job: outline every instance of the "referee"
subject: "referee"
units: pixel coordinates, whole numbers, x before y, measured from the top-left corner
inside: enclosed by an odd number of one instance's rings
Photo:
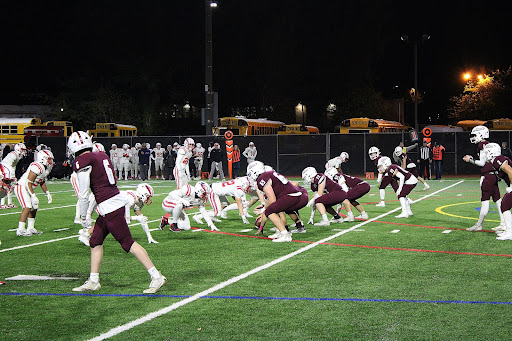
[[[420,160],[419,158],[418,162],[420,166],[420,176],[424,177],[429,180],[431,179],[430,165],[432,162],[432,152],[428,145],[426,141],[423,141],[423,145],[422,145],[419,150],[419,154]]]

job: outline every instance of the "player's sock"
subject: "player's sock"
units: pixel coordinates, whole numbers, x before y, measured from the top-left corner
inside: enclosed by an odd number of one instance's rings
[[[160,278],[161,274],[160,273],[156,268],[154,265],[153,267],[147,270],[150,275],[152,279],[156,279]]]
[[[34,229],[35,223],[35,218],[27,218],[27,228],[30,229]]]
[[[100,282],[99,281],[99,273],[92,273],[91,271],[89,279],[93,282],[96,283]]]

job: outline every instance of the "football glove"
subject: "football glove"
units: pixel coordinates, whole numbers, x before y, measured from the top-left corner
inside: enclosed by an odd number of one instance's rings
[[[39,200],[35,194],[31,194],[31,200],[32,208],[33,210],[37,210],[39,207]]]
[[[52,202],[52,196],[48,190],[46,193],[46,194],[48,202],[48,204],[51,204]]]

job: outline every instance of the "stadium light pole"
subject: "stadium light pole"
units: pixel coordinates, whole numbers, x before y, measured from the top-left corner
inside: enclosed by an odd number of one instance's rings
[[[421,37],[412,39],[405,35],[401,35],[401,39],[404,43],[413,45],[414,57],[414,87],[415,91],[414,102],[414,120],[415,130],[417,131],[419,130],[418,117],[418,96],[419,92],[418,85],[418,44],[422,42],[430,39],[430,35],[426,34],[422,34]]]
[[[213,45],[212,12],[213,8],[217,7],[217,2],[212,0],[205,0],[205,94],[206,98],[205,117],[206,135],[211,135],[214,123],[213,120],[213,99],[214,95],[213,86]]]

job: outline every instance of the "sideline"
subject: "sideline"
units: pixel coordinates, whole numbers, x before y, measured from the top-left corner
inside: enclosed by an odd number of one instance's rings
[[[164,315],[185,305],[226,287],[261,271],[264,270],[320,245],[354,230],[369,223],[402,209],[398,207],[394,209],[371,219],[355,225],[348,229],[340,232],[309,245],[295,251],[249,271],[238,276],[233,277],[210,288],[164,308],[148,314],[130,322],[116,327],[89,340],[96,341],[104,340],[117,335],[158,317]],[[415,203],[462,183],[464,179],[412,202]]]

